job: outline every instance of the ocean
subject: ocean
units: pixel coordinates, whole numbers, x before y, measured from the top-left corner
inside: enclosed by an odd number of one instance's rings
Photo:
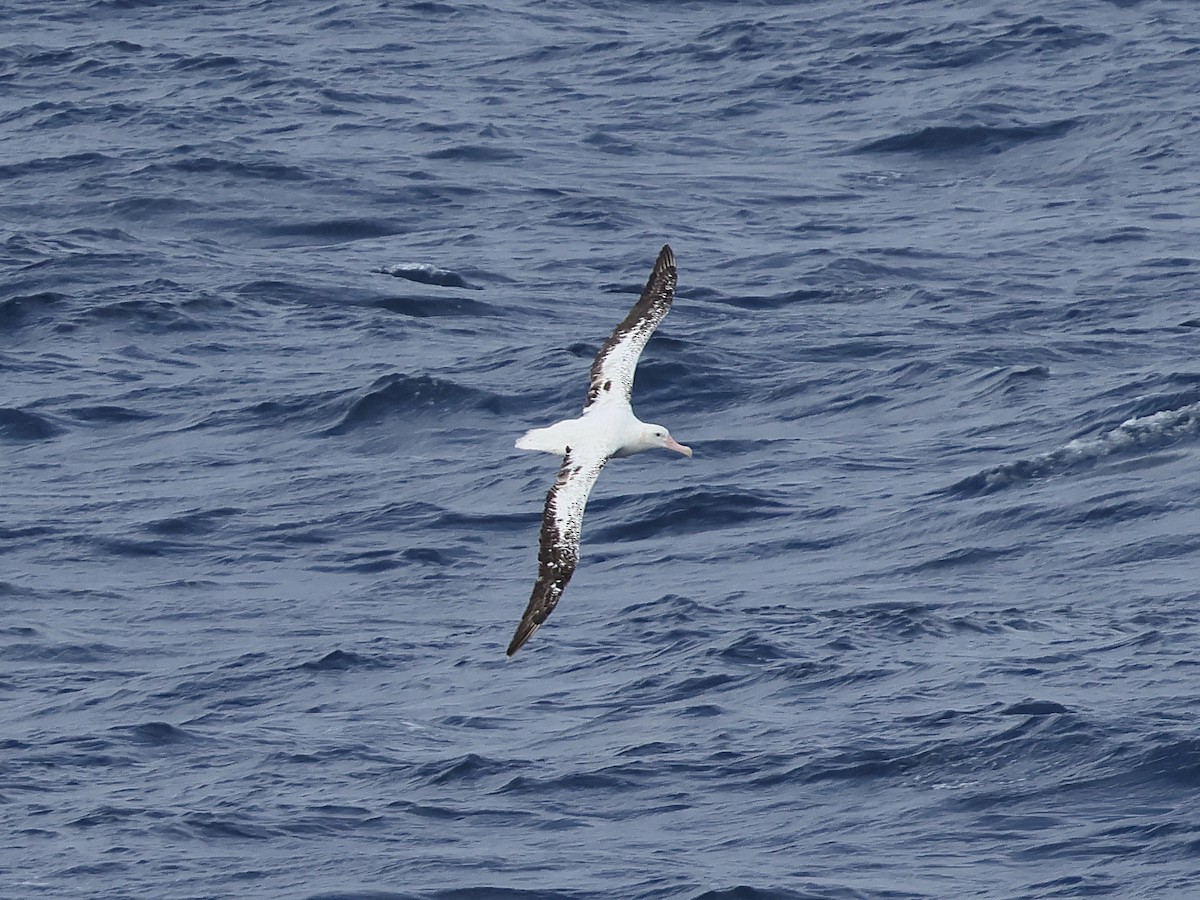
[[[1188,0],[652,2],[8,0],[0,15],[0,898],[839,900],[1200,896],[1200,125],[1200,29]],[[512,447],[524,430],[578,414],[593,353],[627,312],[666,242],[679,260],[675,306],[642,355],[633,406],[696,451],[691,460],[658,451],[612,462],[591,494],[578,571],[553,616],[510,662],[503,653],[534,583],[540,514],[557,462]]]

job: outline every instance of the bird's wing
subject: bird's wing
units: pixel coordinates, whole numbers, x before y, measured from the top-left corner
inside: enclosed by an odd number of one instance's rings
[[[599,399],[612,393],[624,397],[627,403],[631,397],[635,370],[640,356],[651,335],[670,310],[677,278],[675,259],[670,246],[665,244],[658,256],[646,286],[640,297],[624,320],[617,326],[596,355],[590,370],[590,381],[585,410]]]
[[[539,564],[538,575],[527,607],[506,652],[510,658],[534,633],[554,609],[574,572],[578,560],[582,519],[589,494],[609,457],[598,452],[576,451],[568,447],[558,476],[546,499],[540,535],[538,560]]]

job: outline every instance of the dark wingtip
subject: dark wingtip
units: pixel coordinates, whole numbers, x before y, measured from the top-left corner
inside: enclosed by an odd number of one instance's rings
[[[518,627],[506,651],[506,657],[511,658],[530,638],[539,626],[537,624],[522,622]]]
[[[675,264],[675,259],[673,251],[669,244],[664,244],[659,254],[657,263],[674,266]]]

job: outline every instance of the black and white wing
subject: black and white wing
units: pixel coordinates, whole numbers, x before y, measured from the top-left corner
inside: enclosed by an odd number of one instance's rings
[[[677,274],[674,255],[669,245],[664,245],[658,256],[647,284],[640,297],[624,320],[617,326],[598,352],[590,369],[590,381],[585,410],[600,398],[612,392],[622,395],[628,403],[631,397],[635,370],[640,356],[651,335],[670,310],[677,279]]]
[[[607,460],[607,456],[585,450],[577,452],[568,447],[556,480],[547,495],[539,540],[538,575],[527,607],[506,652],[510,658],[531,637],[554,609],[573,574],[578,561],[581,527],[588,496]]]

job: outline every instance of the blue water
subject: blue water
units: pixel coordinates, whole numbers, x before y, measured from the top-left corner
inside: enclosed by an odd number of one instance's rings
[[[372,898],[1164,898],[1200,896],[1200,35],[1192,2],[686,2],[19,2],[0,12],[0,898]],[[592,494],[580,567],[557,612],[511,663],[503,653],[533,585],[540,508],[556,463],[512,448],[522,431],[578,412],[592,353],[630,306],[665,241],[680,260],[677,304],[642,358],[634,406],[697,451],[692,461],[661,453],[613,462]]]

